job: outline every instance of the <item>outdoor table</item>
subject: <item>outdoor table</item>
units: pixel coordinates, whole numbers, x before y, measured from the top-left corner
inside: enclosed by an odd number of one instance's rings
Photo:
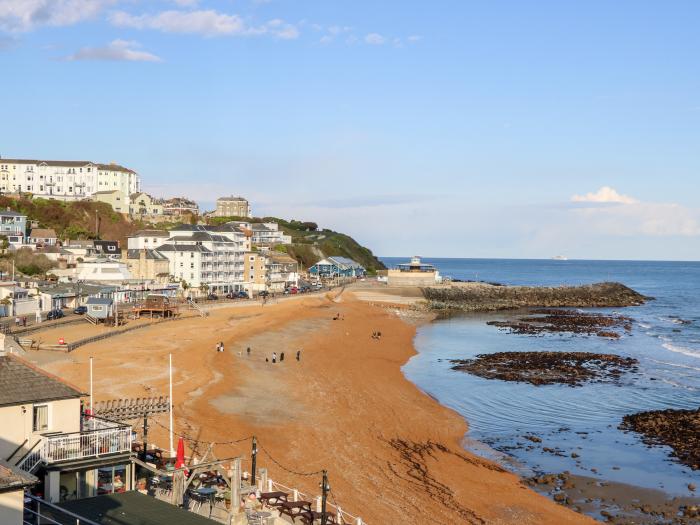
[[[212,487],[203,487],[201,488],[195,489],[194,493],[195,492],[202,496],[208,498],[210,507],[209,512],[209,516],[210,518],[213,509],[215,496],[218,491]]]
[[[302,522],[306,525],[313,525],[317,519],[320,522],[323,513],[315,511],[308,511],[300,514]],[[330,525],[338,523],[335,518],[335,514],[330,512],[326,512],[326,524]]]
[[[287,500],[288,494],[284,492],[280,491],[270,492],[262,493],[259,498],[261,502],[265,503],[272,506],[276,506],[288,501]]]
[[[311,512],[311,502],[307,501],[282,501],[278,507],[280,514],[284,514],[288,516],[292,519],[292,522],[295,522],[295,518],[302,516],[306,512]]]

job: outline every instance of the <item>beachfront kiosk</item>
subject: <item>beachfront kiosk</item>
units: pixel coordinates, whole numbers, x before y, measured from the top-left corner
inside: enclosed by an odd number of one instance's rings
[[[436,267],[431,264],[423,263],[419,256],[415,256],[407,263],[397,264],[396,268],[388,270],[387,281],[387,285],[402,286],[427,286],[441,283],[442,279]]]

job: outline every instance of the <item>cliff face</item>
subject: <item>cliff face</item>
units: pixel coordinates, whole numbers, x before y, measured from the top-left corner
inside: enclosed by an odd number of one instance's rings
[[[463,283],[447,286],[422,288],[421,290],[431,309],[440,310],[487,311],[514,309],[525,307],[622,307],[639,305],[650,299],[620,283],[606,282],[582,286],[558,287],[498,286],[481,283]]]

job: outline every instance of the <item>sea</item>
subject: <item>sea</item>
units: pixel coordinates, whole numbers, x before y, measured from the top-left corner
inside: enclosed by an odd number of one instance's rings
[[[626,261],[466,259],[424,258],[423,262],[433,263],[443,275],[456,279],[492,282],[511,285],[577,285],[608,281],[620,282],[654,299],[641,306],[618,309],[585,309],[591,311],[621,313],[634,319],[632,332],[615,341],[595,336],[549,334],[536,336],[510,334],[485,323],[490,320],[516,318],[524,312],[507,312],[457,315],[419,327],[415,340],[417,353],[403,368],[404,375],[426,393],[459,413],[468,421],[469,429],[464,441],[465,448],[497,461],[523,476],[567,471],[576,474],[643,487],[663,490],[670,495],[688,495],[688,483],[700,486],[700,471],[693,471],[675,460],[667,446],[647,446],[637,434],[618,429],[624,415],[643,411],[665,409],[697,409],[700,404],[700,262],[660,262]],[[578,387],[559,385],[540,386],[482,378],[451,369],[450,359],[469,359],[477,355],[505,351],[588,351],[633,357],[639,361],[639,373],[625,375],[619,384],[593,383]],[[382,258],[389,268],[409,258]],[[524,435],[537,435],[543,442],[533,447]],[[544,446],[557,452],[543,452]]]

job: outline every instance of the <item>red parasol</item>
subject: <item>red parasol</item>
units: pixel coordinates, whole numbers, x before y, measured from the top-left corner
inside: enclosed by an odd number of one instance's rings
[[[175,469],[181,468],[185,466],[185,454],[184,441],[182,437],[180,437],[178,442],[176,458]]]

